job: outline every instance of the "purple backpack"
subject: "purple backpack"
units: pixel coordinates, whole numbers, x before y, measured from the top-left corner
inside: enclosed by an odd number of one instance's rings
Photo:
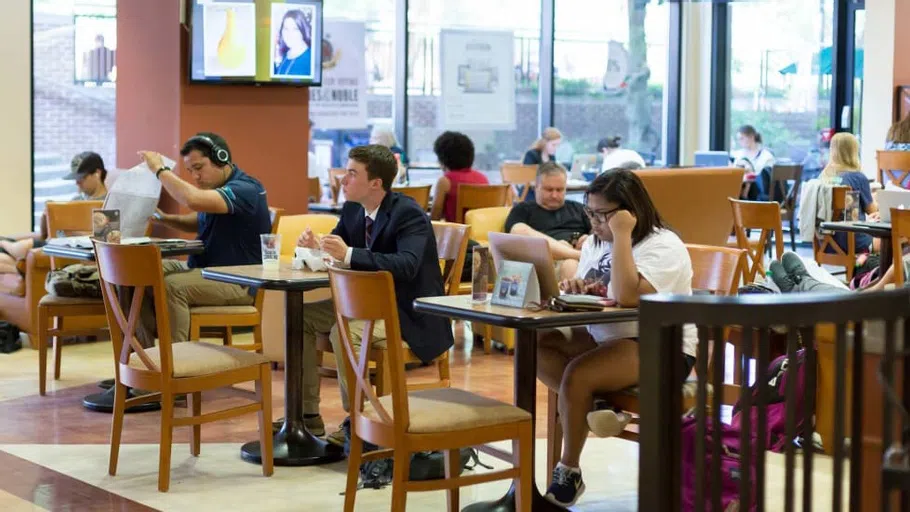
[[[785,354],[773,360],[767,371],[768,381],[762,385],[757,383],[751,387],[752,401],[753,407],[757,402],[759,394],[763,392],[767,406],[767,420],[765,448],[775,452],[783,452],[788,442],[786,435],[786,406],[785,395],[788,379],[794,376],[793,372],[789,371],[790,365]],[[797,365],[795,391],[796,430],[798,439],[802,432],[804,423],[804,408],[806,388],[805,357],[805,349],[801,349],[796,352]],[[743,419],[739,403],[734,407],[731,427],[739,432]],[[756,433],[758,429],[758,409],[754,406],[751,410],[751,432]]]
[[[740,504],[739,487],[742,471],[740,467],[740,434],[743,417],[738,403],[734,408],[731,425],[721,424],[721,438],[723,453],[713,454],[713,422],[707,420],[705,434],[705,461],[696,461],[695,446],[697,431],[696,417],[684,417],[682,424],[682,485],[681,494],[683,511],[708,510],[706,504],[695,504],[696,464],[705,464],[705,500],[710,500],[710,468],[714,457],[719,456],[721,460],[721,503],[723,512],[732,512],[740,510],[751,510],[755,507],[754,498],[755,453],[758,448],[757,429],[757,408],[752,407],[750,422],[752,465],[748,479],[753,482],[752,503],[745,507]],[[764,444],[766,449],[777,452],[783,451],[788,441],[786,437],[786,405],[785,396],[787,381],[793,376],[786,355],[774,359],[767,370],[768,381],[761,385],[757,384],[750,388],[753,405],[757,403],[759,393],[764,393],[767,410],[767,437]],[[800,349],[796,355],[798,366],[795,376],[796,386],[797,436],[802,432],[804,399],[806,390],[805,361],[805,349]]]
[[[752,483],[753,490],[751,494],[753,503],[748,507],[742,507],[740,503],[739,487],[742,476],[739,453],[740,441],[740,434],[739,430],[725,424],[721,424],[721,439],[723,450],[718,454],[713,453],[713,421],[707,421],[705,431],[705,456],[703,461],[696,461],[696,448],[697,422],[695,417],[685,417],[682,422],[682,460],[681,503],[683,512],[707,511],[711,510],[709,506],[711,497],[711,465],[715,456],[720,456],[721,476],[720,484],[721,510],[712,512],[735,512],[741,510],[753,510],[755,495],[754,489],[755,461],[753,457],[748,478]],[[696,467],[699,463],[704,464],[704,503],[696,504]],[[756,440],[753,434],[752,442],[754,454]]]

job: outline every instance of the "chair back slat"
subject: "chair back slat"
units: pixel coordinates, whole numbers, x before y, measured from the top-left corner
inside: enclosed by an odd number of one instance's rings
[[[322,186],[319,177],[309,177],[308,180],[308,202],[320,202],[322,195]]]
[[[711,504],[705,510],[723,510],[721,499],[727,499],[730,471],[738,471],[738,496],[740,509],[751,510],[809,510],[814,510],[821,503],[831,503],[833,510],[843,510],[849,496],[849,510],[877,510],[898,489],[908,489],[910,468],[881,462],[883,447],[890,447],[901,429],[905,412],[895,414],[894,407],[905,407],[895,386],[910,363],[903,340],[910,339],[910,287],[891,291],[859,294],[852,293],[761,295],[729,297],[652,295],[642,298],[640,309],[640,432],[639,487],[654,491],[639,494],[639,510],[679,511],[684,493],[688,502]],[[770,394],[740,387],[738,416],[733,419],[739,430],[721,423],[721,397],[715,393],[708,408],[707,380],[717,389],[723,384],[725,357],[716,347],[710,364],[718,370],[706,378],[699,370],[706,368],[707,342],[723,335],[723,330],[735,326],[743,331],[744,354],[758,353],[754,366],[757,387],[769,383],[769,341],[771,331],[786,330],[786,377],[774,384],[783,394],[783,402],[769,400]],[[678,413],[682,404],[679,360],[683,346],[683,326],[694,324],[699,327],[697,403],[692,418],[681,419]],[[814,433],[822,433],[819,408],[833,408],[833,430],[822,439],[827,455],[812,449]],[[780,493],[766,493],[773,469],[782,467],[770,457],[781,457],[784,483]],[[833,390],[817,400],[822,372],[834,376]],[[817,347],[824,342],[835,345],[833,361],[821,360]],[[817,467],[833,467],[823,484],[813,477]],[[734,365],[743,365],[743,381],[751,381],[750,361],[733,360]],[[874,365],[881,368],[880,380],[862,374]],[[738,459],[730,469],[730,457],[722,457],[733,448]],[[797,458],[797,441],[804,447]],[[767,455],[769,450],[779,451],[782,455]],[[845,448],[847,438],[852,439],[849,450]],[[831,466],[818,461],[826,457]],[[844,487],[849,477],[849,495]]]
[[[332,268],[329,271],[331,288],[336,314],[336,320],[347,362],[349,396],[352,415],[360,414],[364,401],[368,401],[385,424],[392,425],[403,434],[409,426],[409,417],[404,370],[405,358],[395,297],[394,283],[389,272],[362,272]],[[375,322],[383,321],[386,338],[386,356],[388,360],[389,381],[391,385],[392,411],[388,411],[380,402],[369,380],[369,357]],[[359,352],[355,351],[352,340],[351,325],[353,321],[363,322],[362,346]]]
[[[887,178],[892,184],[902,188],[908,188],[908,178],[910,178],[910,152],[904,151],[890,151],[878,150],[876,154],[879,182],[884,186]]]
[[[456,202],[456,223],[464,223],[464,215],[466,211],[481,208],[487,208],[501,206],[507,206],[510,198],[510,185],[506,184],[498,185],[459,184]]]
[[[895,208],[891,208],[891,223],[892,265],[895,270],[895,284],[899,287],[905,285],[905,280],[903,258],[903,243],[910,239],[910,210],[906,210]]]
[[[800,196],[800,188],[802,181],[803,166],[798,164],[777,164],[772,167],[770,183],[770,189],[769,198],[779,203],[781,207],[791,211],[795,208]]]
[[[746,201],[730,198],[734,221],[734,230],[739,248],[747,252],[748,261],[744,277],[744,282],[749,283],[753,282],[758,274],[765,275],[764,258],[765,249],[769,246],[772,236],[775,244],[776,258],[780,259],[784,251],[780,205],[774,202]],[[750,241],[747,230],[760,229],[759,240],[754,246]]]
[[[735,295],[740,285],[742,273],[746,264],[746,251],[741,249],[690,244],[686,244],[693,270],[693,290],[706,291],[716,295]]]
[[[821,232],[820,236],[816,236],[813,242],[813,248],[816,261],[820,264],[836,265],[845,267],[847,280],[851,280],[853,276],[856,258],[855,233],[850,232],[846,233],[847,246],[846,250],[838,244],[832,233]],[[852,189],[846,186],[833,186],[832,191],[832,221],[842,221],[847,204],[847,192]]]
[[[173,377],[172,341],[164,283],[160,249],[154,245],[129,245],[111,244],[95,241],[95,252],[115,359],[125,366],[134,352],[148,370],[161,373],[163,377]],[[139,324],[142,306],[150,290],[156,314],[156,327],[158,335],[159,362],[156,366],[136,337],[136,330]],[[127,291],[132,294],[127,311],[123,306]]]
[[[92,210],[103,208],[103,201],[73,201],[69,202],[47,202],[45,208],[45,215],[48,232],[48,237],[52,238],[70,236],[84,236],[93,234],[93,225]],[[51,269],[57,269],[80,261],[66,258],[50,257]]]
[[[445,285],[446,295],[457,295],[465,262],[467,245],[470,237],[470,225],[433,221],[432,223],[437,244],[438,257],[443,263],[443,280]]]
[[[526,165],[515,163],[505,162],[500,166],[502,182],[514,187],[512,190],[513,198],[520,202],[525,200],[531,187],[535,184],[538,170],[538,165]]]
[[[432,185],[426,185],[424,186],[419,186],[397,187],[393,190],[395,191],[412,198],[419,204],[424,211],[429,209],[430,196]]]

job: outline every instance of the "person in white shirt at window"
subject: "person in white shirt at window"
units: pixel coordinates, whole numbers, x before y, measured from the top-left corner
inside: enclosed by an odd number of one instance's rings
[[[642,168],[646,167],[646,163],[639,153],[633,150],[622,148],[620,144],[621,137],[615,135],[614,137],[604,138],[599,141],[597,147],[597,152],[601,154],[603,159],[601,167],[601,172],[616,168],[628,168],[627,164],[631,162],[636,164]]]
[[[751,187],[748,199],[753,200],[767,200],[770,186],[770,172],[777,161],[771,151],[763,146],[761,134],[751,125],[742,125],[737,132],[737,142],[741,149],[733,152],[734,166],[744,168],[747,174],[755,174],[755,186]]]

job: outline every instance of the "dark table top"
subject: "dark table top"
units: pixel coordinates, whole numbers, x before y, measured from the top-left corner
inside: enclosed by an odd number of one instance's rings
[[[892,235],[890,225],[885,224],[871,225],[867,224],[866,221],[848,222],[840,221],[838,222],[823,222],[819,225],[823,230],[850,232],[867,234],[874,237],[881,238],[888,238]]]
[[[455,319],[479,322],[509,328],[531,328],[536,329],[634,321],[638,319],[638,310],[633,308],[606,308],[602,311],[594,312],[570,312],[536,311],[527,309],[494,305],[489,303],[481,304],[474,304],[470,295],[418,298],[414,303],[415,311]]]
[[[330,203],[319,202],[319,203],[308,203],[308,209],[310,212],[335,214],[337,215],[341,213],[343,207],[343,203],[334,204]]]
[[[48,256],[74,259],[86,261],[95,261],[94,249],[47,244],[41,250]],[[161,249],[162,258],[166,258],[203,253],[204,247],[200,244],[183,244],[171,242],[157,244]]]
[[[202,276],[207,279],[234,284],[272,290],[293,291],[306,291],[329,286],[329,277],[328,272],[314,272],[306,270],[295,270],[291,268],[291,263],[283,260],[277,269],[265,269],[260,264],[234,266],[210,267],[202,269]]]

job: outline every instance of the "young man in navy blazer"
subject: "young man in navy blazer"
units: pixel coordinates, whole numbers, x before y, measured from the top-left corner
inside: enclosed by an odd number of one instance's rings
[[[321,239],[322,249],[343,267],[364,271],[389,271],[393,277],[402,336],[416,356],[428,363],[449,349],[454,343],[450,322],[443,318],[415,313],[413,306],[414,300],[421,297],[445,295],[433,228],[425,211],[411,198],[392,191],[392,184],[398,172],[398,164],[391,150],[381,145],[368,145],[354,148],[350,151],[346,174],[342,181],[345,201],[339,222],[332,232]],[[325,430],[319,413],[319,376],[317,368],[316,333],[329,333],[335,355],[344,409],[349,412],[345,378],[346,363],[335,319],[334,307],[330,300],[306,306],[304,316],[304,412],[307,428],[316,436]],[[316,248],[321,244],[308,228],[299,238],[298,246]],[[374,327],[373,346],[385,346],[385,329],[381,322]],[[351,322],[352,333],[362,332],[363,322]],[[329,441],[343,444],[343,436],[331,435]],[[354,335],[354,345],[359,348],[361,340],[359,335]]]

